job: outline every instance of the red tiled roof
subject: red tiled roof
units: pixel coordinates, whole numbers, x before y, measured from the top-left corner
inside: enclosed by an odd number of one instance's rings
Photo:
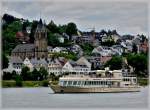
[[[24,36],[25,35],[21,32],[17,32],[16,34],[16,38],[19,38]]]
[[[105,63],[110,60],[111,60],[112,57],[110,56],[103,56],[102,58],[101,56],[100,62]]]

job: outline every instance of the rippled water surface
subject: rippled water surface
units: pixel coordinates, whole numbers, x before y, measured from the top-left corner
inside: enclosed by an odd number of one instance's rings
[[[137,108],[141,107],[142,108],[146,108],[148,105],[148,87],[143,88],[142,87],[141,92],[120,93],[100,93],[76,94],[54,94],[52,90],[48,87],[46,88],[3,88],[2,91],[2,107],[5,108],[88,108],[105,108],[103,107],[111,108],[115,107],[119,108]]]

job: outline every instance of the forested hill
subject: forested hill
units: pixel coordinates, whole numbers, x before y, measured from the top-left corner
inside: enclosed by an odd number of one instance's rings
[[[3,46],[3,52],[7,54],[8,55],[10,55],[11,50],[17,45],[22,42],[17,42],[16,37],[16,33],[19,32],[25,32],[27,27],[30,27],[31,29],[31,33],[28,34],[29,39],[28,43],[33,43],[34,41],[34,32],[37,25],[38,21],[34,20],[31,22],[28,20],[21,18],[17,18],[11,15],[5,14],[4,14],[2,18],[2,41],[4,45]],[[76,24],[71,22],[65,25],[58,25],[58,26],[51,20],[46,26],[48,30],[48,44],[52,46],[58,46],[62,44],[59,44],[58,39],[56,39],[56,35],[53,34],[57,33],[61,35],[64,33],[71,37],[74,33],[74,35],[77,34],[77,28]],[[68,41],[65,41],[66,45],[68,44]]]
[[[25,33],[27,27],[30,27],[31,31],[28,35],[25,36],[29,37],[29,39],[28,43],[33,43],[34,41],[34,32],[37,25],[38,21],[34,20],[32,22],[26,19],[21,18],[17,18],[13,16],[8,14],[4,14],[2,18],[2,32],[3,52],[4,53],[7,55],[10,55],[13,48],[15,48],[15,46],[21,43],[22,43],[17,40],[16,37],[17,32],[21,32]],[[57,46],[67,46],[71,45],[71,39],[72,35],[77,35],[78,32],[83,33],[88,33],[86,32],[80,32],[75,23],[71,22],[67,24],[61,25],[57,25],[53,22],[55,21],[50,20],[50,21],[46,26],[48,30],[48,45],[50,45],[54,47]],[[57,36],[58,38],[60,34],[61,35],[65,33],[68,37],[69,35],[69,40],[65,39],[65,42],[62,44],[59,42]],[[112,33],[119,34],[115,31],[117,30],[110,31],[110,29],[108,32],[104,30],[101,30],[100,33],[103,34],[105,33],[109,35],[110,34],[114,34]]]

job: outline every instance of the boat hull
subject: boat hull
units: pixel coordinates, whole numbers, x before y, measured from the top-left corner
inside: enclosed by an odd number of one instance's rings
[[[138,92],[140,91],[140,87],[115,87],[117,88],[113,87],[110,88],[106,87],[64,87],[57,85],[51,85],[51,89],[55,92],[53,93],[107,93],[122,92]]]

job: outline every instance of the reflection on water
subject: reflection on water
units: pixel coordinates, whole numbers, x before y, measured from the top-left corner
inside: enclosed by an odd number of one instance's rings
[[[148,106],[148,87],[140,89],[142,90],[141,91],[141,92],[120,93],[94,93],[82,94],[53,94],[53,91],[49,88],[3,88],[2,91],[2,107],[5,108],[30,108],[76,108],[74,107],[83,108],[91,108],[100,108],[105,107],[110,108],[115,107],[120,108],[118,107],[127,108],[140,108],[138,107],[144,108]]]

